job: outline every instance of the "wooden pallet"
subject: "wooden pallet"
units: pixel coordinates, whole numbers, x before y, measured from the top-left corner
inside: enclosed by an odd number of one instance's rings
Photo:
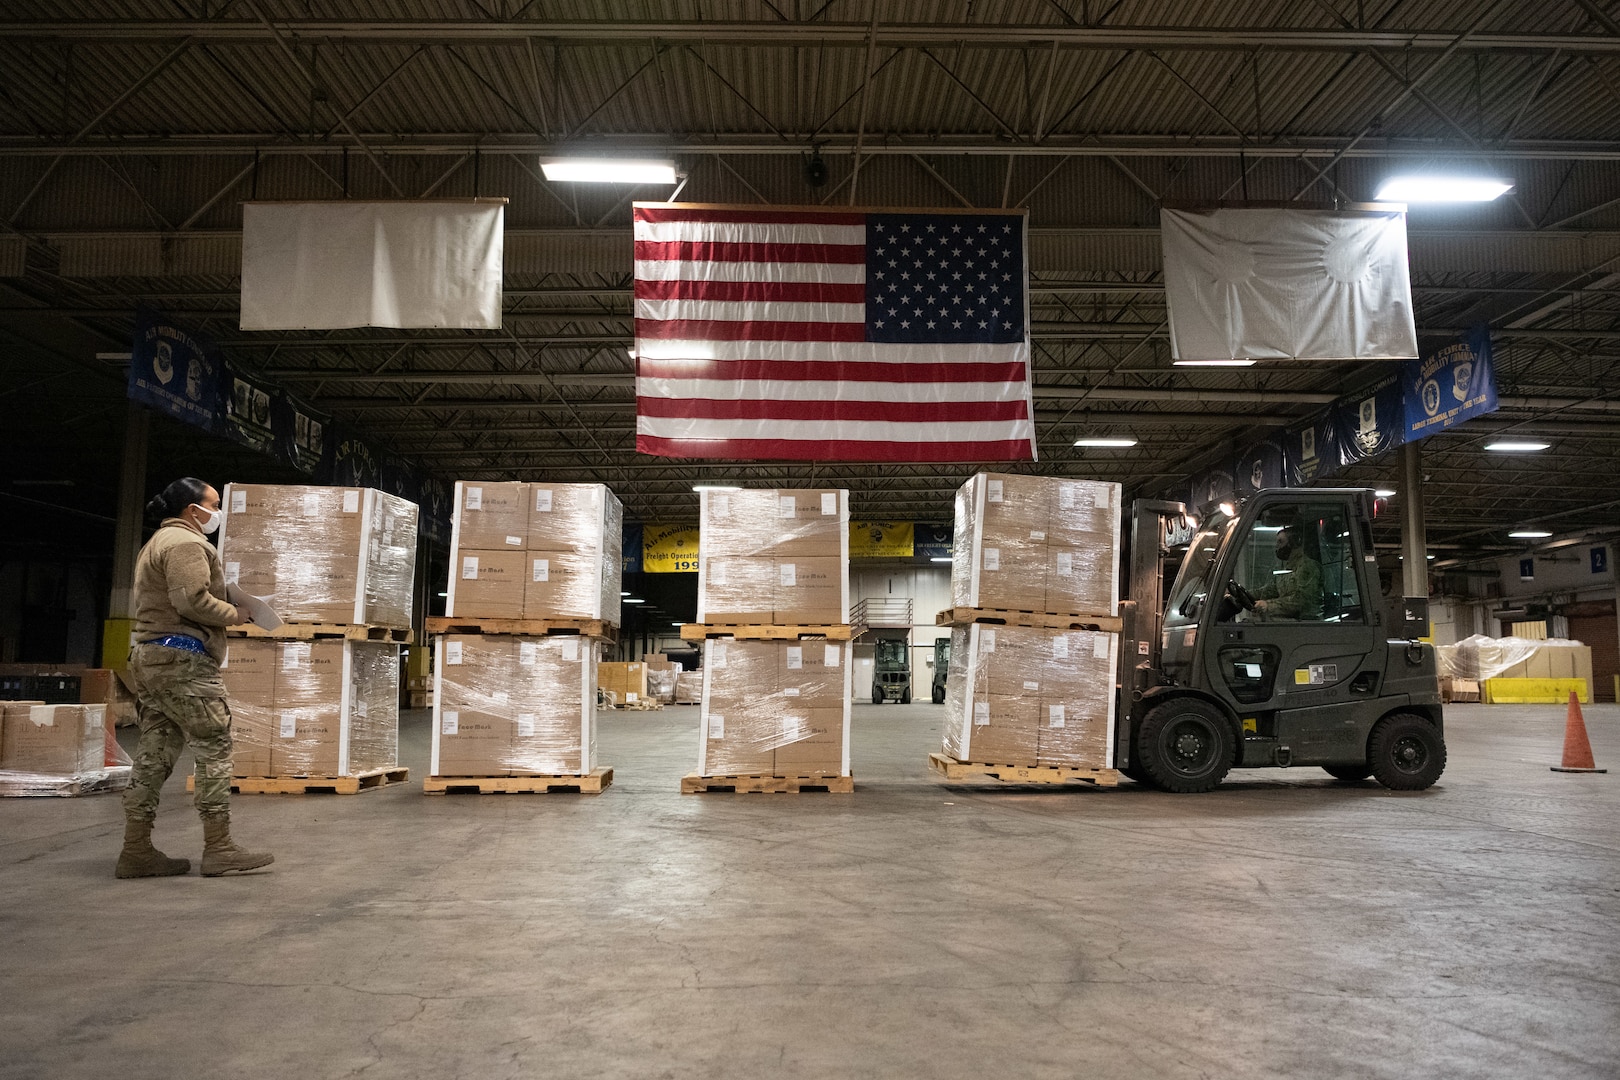
[[[796,793],[807,792],[852,793],[854,788],[853,776],[779,776],[758,774],[742,775],[710,775],[689,774],[681,780],[681,794],[714,792],[749,793]]]
[[[683,640],[700,641],[710,638],[733,637],[739,640],[794,640],[813,637],[839,641],[851,640],[853,629],[849,624],[786,624],[782,625],[694,623],[682,625],[680,635]]]
[[[954,607],[940,612],[936,615],[936,625],[957,625],[977,623],[1063,630],[1087,630],[1118,633],[1123,629],[1121,617],[1076,613],[1058,613],[986,608]]]
[[[492,634],[534,636],[556,635],[575,635],[600,638],[610,642],[617,642],[619,628],[611,621],[595,619],[510,619],[443,617],[430,617],[425,620],[425,630],[428,635],[449,634]]]
[[[661,711],[665,707],[663,703],[655,701],[616,704],[608,707],[618,711]]]
[[[353,794],[407,781],[409,770],[405,766],[371,770],[350,776],[293,776],[271,777],[237,776],[232,778],[231,789],[235,794]],[[195,790],[195,774],[187,776],[187,792]]]
[[[304,641],[325,638],[404,644],[414,643],[413,630],[364,624],[316,623],[285,623],[274,630],[266,630],[252,624],[228,628],[226,636],[280,640],[297,640]]]
[[[1008,783],[1031,784],[1058,784],[1077,781],[1100,787],[1118,787],[1120,775],[1115,769],[1048,766],[1011,765],[962,761],[940,753],[931,753],[927,764],[930,770],[940,774],[946,781],[971,781],[993,779]]]
[[[424,782],[424,795],[463,794],[510,794],[564,792],[588,794],[599,794],[612,783],[613,769],[608,767],[600,767],[587,774],[562,774],[496,777],[425,777]]]

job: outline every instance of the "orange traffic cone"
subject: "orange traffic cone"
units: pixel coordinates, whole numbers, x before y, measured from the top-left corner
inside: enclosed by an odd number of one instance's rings
[[[1561,765],[1552,767],[1550,771],[1573,773],[1606,773],[1606,769],[1597,769],[1576,692],[1571,690],[1569,698],[1563,753]]]

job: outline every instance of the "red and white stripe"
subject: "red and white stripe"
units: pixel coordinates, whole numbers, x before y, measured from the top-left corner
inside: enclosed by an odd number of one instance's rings
[[[865,341],[865,213],[844,211],[795,211],[637,204],[635,208],[635,308],[638,375],[638,451],[662,456],[700,458],[933,462],[1028,460],[1034,458],[1028,343],[959,345],[873,343]]]

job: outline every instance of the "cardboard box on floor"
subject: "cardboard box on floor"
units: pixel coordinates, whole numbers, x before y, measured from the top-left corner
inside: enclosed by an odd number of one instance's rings
[[[76,776],[104,769],[108,732],[105,706],[78,704],[47,704],[7,702],[0,714],[0,769],[53,776]]]
[[[615,694],[619,703],[630,704],[640,702],[648,696],[647,677],[647,666],[641,662],[601,662],[598,667],[598,684],[602,690]]]
[[[595,769],[595,707],[599,640],[581,636],[444,635],[436,640],[433,743],[430,770],[434,776],[579,775]]]
[[[398,761],[399,658],[397,644],[326,639],[300,641],[230,638],[222,671],[233,716],[233,773],[244,776],[341,776],[394,767]]]
[[[809,639],[792,642],[715,639],[706,642],[700,705],[700,775],[740,775],[751,774],[824,776],[849,774],[849,709],[852,667],[848,643]]]

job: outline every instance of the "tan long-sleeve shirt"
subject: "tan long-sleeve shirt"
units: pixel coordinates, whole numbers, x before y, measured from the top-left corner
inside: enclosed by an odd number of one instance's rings
[[[180,518],[165,519],[137,557],[133,595],[135,638],[139,643],[175,633],[201,639],[210,655],[219,661],[225,660],[225,628],[236,621],[236,607],[227,602],[223,565],[217,550],[198,529]]]

